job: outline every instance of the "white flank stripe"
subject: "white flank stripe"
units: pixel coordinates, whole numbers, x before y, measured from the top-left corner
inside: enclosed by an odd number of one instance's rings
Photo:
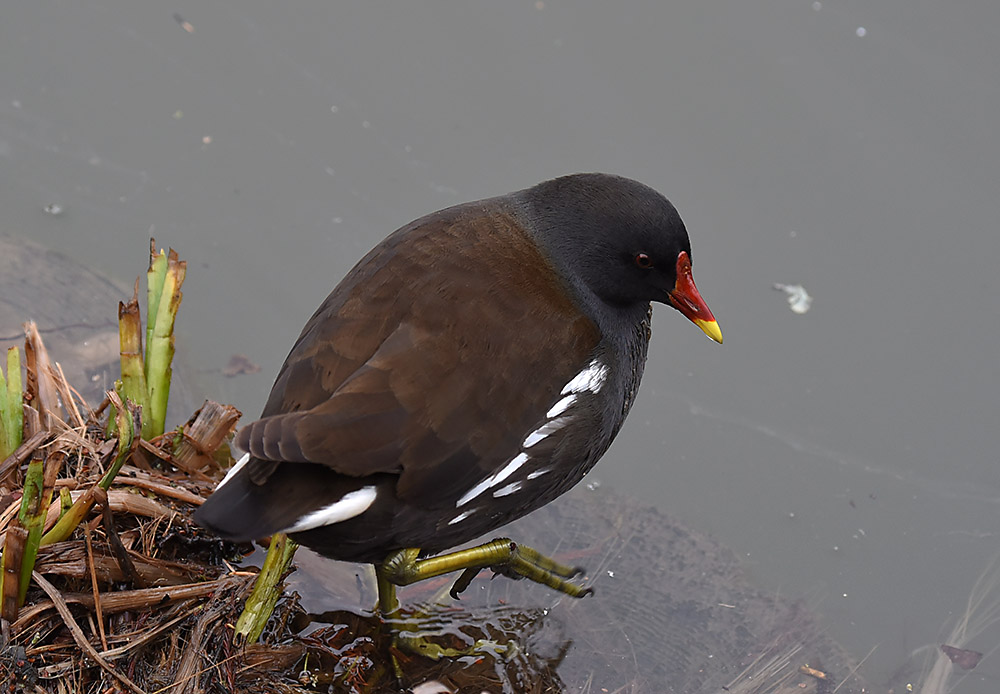
[[[456,508],[460,507],[477,497],[492,485],[492,478],[487,478],[477,484],[462,496],[456,503]]]
[[[531,433],[522,444],[522,448],[529,448],[545,438],[547,434],[543,432],[544,426],[543,427]]]
[[[516,481],[493,492],[493,497],[497,498],[511,494],[519,490],[522,485],[522,481]]]
[[[376,498],[376,486],[367,486],[360,489],[350,492],[334,503],[305,515],[283,532],[290,533],[300,532],[344,521],[359,515],[368,509]]]
[[[547,422],[529,435],[522,444],[523,448],[530,448],[545,438],[550,434],[561,428],[568,420],[568,418],[558,418]]]
[[[596,393],[600,391],[607,377],[608,368],[598,360],[594,359],[587,367],[580,372],[562,389],[561,394],[578,393],[589,391]]]
[[[492,477],[490,487],[498,484],[506,479],[524,464],[529,458],[527,454],[522,452],[514,458],[502,469]]]
[[[452,525],[462,521],[472,515],[478,509],[470,509],[459,514],[448,522],[448,525]]]
[[[503,481],[512,474],[519,468],[529,459],[528,455],[522,452],[515,457],[499,471],[493,475],[483,480],[477,484],[462,496],[456,503],[456,508],[460,507],[477,497],[488,489]]]
[[[216,486],[216,491],[219,489],[235,476],[235,474],[247,464],[250,458],[249,453],[245,453],[230,469],[224,477],[222,481]]]
[[[537,470],[533,471],[526,476],[526,480],[532,480],[537,478],[551,471],[551,468],[544,468]]]
[[[546,413],[546,417],[550,419],[554,418],[563,413],[576,399],[576,394],[570,394],[560,400]]]

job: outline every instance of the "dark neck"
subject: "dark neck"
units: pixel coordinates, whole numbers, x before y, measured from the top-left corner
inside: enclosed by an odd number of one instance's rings
[[[515,215],[537,244],[545,256],[556,269],[560,278],[565,282],[568,290],[585,315],[595,323],[603,335],[631,335],[646,318],[650,308],[650,302],[635,302],[628,304],[609,303],[596,294],[586,281],[586,277],[580,271],[580,258],[573,255],[580,247],[575,244],[563,242],[553,242],[554,234],[548,228],[539,228],[539,224],[546,224],[547,217],[532,208],[532,201],[524,195],[526,190],[515,197],[515,203],[510,208],[510,212]]]

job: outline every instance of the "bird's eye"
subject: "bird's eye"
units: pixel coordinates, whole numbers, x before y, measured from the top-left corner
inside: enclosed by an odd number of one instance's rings
[[[634,260],[636,266],[642,269],[650,269],[654,266],[652,260],[648,254],[640,252],[635,255]]]

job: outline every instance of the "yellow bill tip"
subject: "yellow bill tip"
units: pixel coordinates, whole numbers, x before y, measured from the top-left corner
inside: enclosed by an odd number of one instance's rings
[[[723,335],[717,321],[713,320],[705,320],[697,318],[693,318],[692,321],[710,338],[719,344],[723,344]]]

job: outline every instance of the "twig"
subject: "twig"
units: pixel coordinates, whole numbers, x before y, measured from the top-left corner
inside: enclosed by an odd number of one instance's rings
[[[103,615],[100,598],[100,594],[95,566],[93,558],[93,549],[89,527],[85,526],[85,538],[93,592],[96,617],[103,650],[107,652],[108,648],[104,625]]]
[[[106,395],[93,412],[93,420],[96,421],[102,416],[104,412],[111,404],[110,400]]]
[[[233,581],[234,577],[224,577],[213,581],[143,589],[128,591],[116,591],[102,595],[102,605],[105,615],[133,609],[203,598],[226,586],[227,582]],[[53,604],[43,602],[22,608],[18,615],[18,620],[12,626],[13,631],[18,633],[29,625],[40,615],[52,608]],[[92,594],[75,593],[64,596],[64,602],[78,604],[90,609],[94,607]],[[248,576],[240,576],[238,580],[247,581]]]
[[[116,484],[138,487],[154,492],[158,495],[173,498],[194,505],[204,504],[205,498],[182,487],[173,485],[170,481],[160,481],[148,473],[137,469],[131,466],[125,466],[116,479]]]
[[[85,427],[85,423],[78,409],[73,395],[73,391],[66,378],[60,363],[56,361],[53,369],[58,378],[55,379],[56,385],[70,418],[76,427]]]
[[[101,487],[96,487],[102,509],[102,514],[106,535],[117,563],[122,572],[137,588],[147,588],[146,582],[138,572],[117,532],[107,493]]]
[[[91,407],[89,402],[85,398],[74,386],[67,381],[67,386],[75,398],[76,401],[86,409],[88,416],[88,421],[92,420],[96,421],[97,417],[94,413],[94,411]],[[61,366],[59,366],[60,370]]]
[[[123,674],[118,672],[112,665],[105,660],[89,642],[74,618],[67,604],[58,590],[41,575],[34,571],[32,575],[35,582],[50,598],[78,646],[104,670],[121,683],[137,694],[147,694],[130,679]]]
[[[189,477],[197,477],[206,482],[215,482],[214,478],[198,470],[187,470],[183,465],[179,464],[169,452],[163,450],[145,439],[141,439],[139,445],[143,450],[151,454],[158,460],[189,473]]]
[[[0,481],[3,480],[11,469],[19,466],[41,446],[46,442],[50,435],[49,431],[40,430],[25,441],[9,456],[0,464]]]

